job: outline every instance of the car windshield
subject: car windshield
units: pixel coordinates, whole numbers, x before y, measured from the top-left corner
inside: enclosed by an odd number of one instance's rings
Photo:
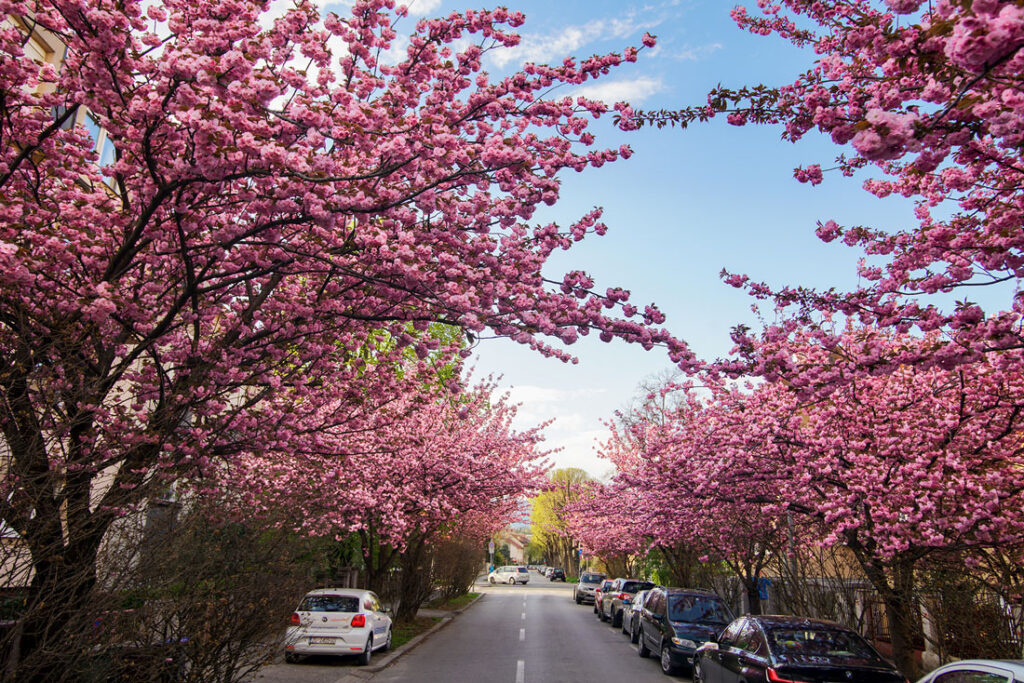
[[[706,596],[686,595],[670,595],[668,597],[668,616],[670,620],[698,623],[725,624],[732,620],[723,602],[718,598]]]
[[[359,611],[359,598],[353,596],[331,595],[313,595],[304,597],[297,611],[324,612],[348,612],[353,613]]]
[[[598,583],[604,580],[605,578],[604,574],[584,572],[580,578],[581,583]]]
[[[640,581],[628,581],[623,584],[622,589],[623,592],[632,593],[636,593],[642,590],[646,590],[652,588],[654,584],[650,582]]]
[[[878,662],[879,658],[869,645],[858,635],[847,631],[832,629],[822,629],[816,630],[779,628],[768,631],[770,646],[780,661],[789,662],[819,662],[824,659],[863,660],[871,662]]]

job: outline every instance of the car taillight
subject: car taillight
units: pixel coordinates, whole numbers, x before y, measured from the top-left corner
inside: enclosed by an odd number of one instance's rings
[[[767,674],[768,680],[774,683],[802,683],[801,681],[794,679],[783,677],[773,668],[767,668]]]
[[[300,617],[298,613],[296,612],[291,615],[290,620],[290,624],[295,625],[300,625],[301,623]]]
[[[620,600],[625,601],[629,600],[631,596],[627,593],[621,593],[617,596]]]
[[[357,614],[352,618],[351,625],[353,627],[364,627],[366,624],[366,618],[364,614]]]

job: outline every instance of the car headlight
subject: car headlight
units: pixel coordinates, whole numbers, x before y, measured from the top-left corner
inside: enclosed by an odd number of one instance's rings
[[[684,638],[673,637],[672,642],[677,646],[694,650],[698,647],[698,643],[692,640]]]

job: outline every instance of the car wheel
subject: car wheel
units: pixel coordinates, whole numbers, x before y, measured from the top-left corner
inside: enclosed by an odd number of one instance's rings
[[[661,648],[660,663],[662,672],[666,675],[673,675],[677,673],[677,668],[673,663],[671,659],[670,648],[667,643],[663,643]]]
[[[497,584],[496,583],[496,581],[494,577],[489,577],[488,580],[491,585]]]
[[[386,652],[390,650],[392,645],[392,630],[389,626],[387,633],[386,640],[384,644],[381,649],[382,652]]]
[[[651,652],[644,641],[643,635],[644,634],[640,633],[638,638],[637,645],[637,652],[640,658],[648,658]]]
[[[605,622],[607,621],[607,617],[602,606],[598,611],[598,617],[600,621]]]
[[[639,636],[639,630],[638,625],[635,620],[631,623],[630,632],[630,642],[634,644],[638,642]]]
[[[619,611],[614,612],[612,616],[611,623],[612,627],[622,627],[623,615],[622,610],[617,610]]]
[[[575,596],[575,602],[578,606],[579,605],[582,603],[582,599],[578,594],[576,595]]]
[[[620,629],[623,634],[629,634],[630,630],[628,624],[624,619],[624,615],[620,613],[620,617],[619,622]]]
[[[596,601],[595,601],[593,609],[593,613],[596,615],[598,613]]]
[[[514,585],[516,584],[516,580],[515,577],[510,577],[508,581],[509,585]]]
[[[693,683],[706,683],[701,664],[701,657],[695,657],[693,667],[692,679]]]
[[[299,662],[299,656],[295,654],[290,652],[286,652],[284,658],[286,663],[293,664]]]
[[[368,638],[366,643],[364,652],[359,657],[358,661],[359,665],[364,666],[369,665],[372,658],[373,640],[372,633]]]

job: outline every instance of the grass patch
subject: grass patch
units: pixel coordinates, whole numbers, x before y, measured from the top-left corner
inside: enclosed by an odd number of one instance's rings
[[[458,596],[449,600],[440,599],[429,602],[424,606],[431,609],[452,610],[460,609],[464,607],[474,600],[480,593],[470,592],[469,593]]]
[[[392,633],[392,646],[396,648],[406,643],[413,638],[427,631],[442,619],[438,617],[417,617],[411,622],[394,625]]]

